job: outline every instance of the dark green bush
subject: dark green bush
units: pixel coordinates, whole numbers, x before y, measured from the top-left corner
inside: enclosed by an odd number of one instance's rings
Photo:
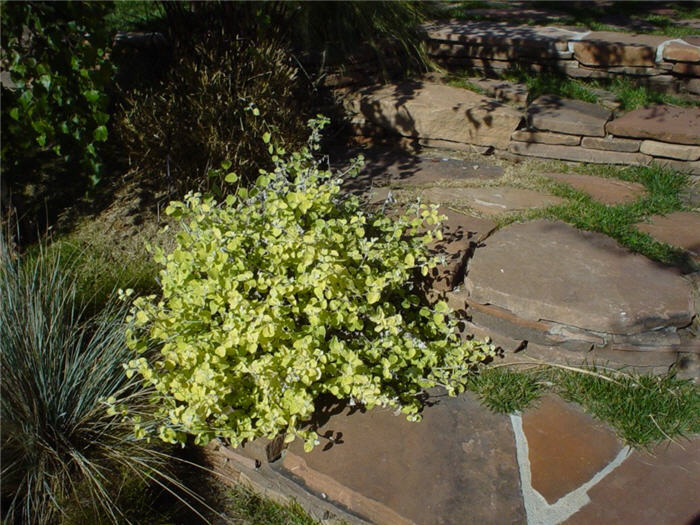
[[[98,182],[102,173],[101,149],[108,136],[108,100],[106,89],[113,75],[113,68],[109,60],[109,36],[102,28],[102,19],[111,8],[110,2],[2,2],[2,69],[10,73],[2,82],[2,176],[5,196],[12,195],[12,203],[28,221],[46,213],[46,201],[55,202],[58,195],[77,195]],[[10,205],[4,197],[3,206]]]

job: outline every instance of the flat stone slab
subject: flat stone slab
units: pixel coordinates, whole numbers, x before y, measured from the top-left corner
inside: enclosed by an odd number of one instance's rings
[[[484,146],[490,146],[506,149],[511,133],[516,129],[522,118],[522,114],[514,108],[507,106],[496,100],[467,90],[429,82],[404,82],[404,83],[367,88],[350,96],[349,109],[356,114],[361,114],[370,121],[395,133],[408,137],[444,140]]]
[[[490,232],[496,228],[496,224],[491,220],[468,215],[451,210],[445,207],[440,207],[438,212],[447,218],[442,224],[443,240],[435,241],[429,245],[431,253],[440,257],[444,258],[444,263],[433,269],[431,273],[425,278],[428,288],[439,292],[453,289],[458,279],[462,277],[466,257],[472,243],[476,243]]]
[[[602,138],[600,137],[584,137],[581,142],[581,146],[584,148],[604,150],[608,151],[627,152],[636,152],[640,150],[641,141],[632,139],[617,138],[610,136]]]
[[[558,182],[562,182],[567,184],[590,195],[596,200],[605,204],[614,205],[633,202],[645,193],[645,189],[643,185],[636,183],[616,179],[577,174],[548,173],[544,175]]]
[[[484,159],[473,161],[421,154],[416,155],[397,148],[373,147],[343,154],[340,160],[336,162],[339,170],[348,164],[347,160],[361,153],[365,158],[364,167],[356,177],[345,179],[343,188],[353,191],[363,191],[391,186],[412,185],[421,186],[446,181],[491,180],[501,177],[504,172],[502,167],[490,163]]]
[[[656,52],[658,46],[667,41],[669,37],[653,35],[605,31],[594,31],[587,34],[573,45],[575,58],[583,64],[590,66],[655,66]]]
[[[471,523],[491,523],[496,515],[500,523],[524,523],[525,515],[521,495],[513,432],[508,417],[490,412],[470,393],[455,398],[443,397],[430,400],[438,403],[425,408],[423,422],[412,423],[384,408],[364,412],[347,409],[331,410],[317,433],[331,437],[335,441],[324,440],[310,453],[304,453],[300,441],[293,442],[283,460],[283,469],[315,492],[325,493],[330,500],[342,499],[350,511],[374,523],[464,524],[466,515]]]
[[[564,199],[554,196],[527,189],[508,187],[463,188],[455,187],[432,187],[421,191],[420,196],[424,201],[441,204],[449,204],[467,206],[472,209],[487,216],[494,216],[510,212],[522,211],[535,208],[540,208],[563,203]]]
[[[655,156],[688,161],[696,161],[700,159],[700,146],[692,146],[685,144],[681,145],[655,141],[651,140],[643,140],[639,149],[643,153]]]
[[[611,121],[606,126],[607,132],[617,136],[652,139],[660,141],[679,144],[700,145],[700,108],[692,107],[651,106],[637,109]]]
[[[519,155],[582,162],[608,164],[645,165],[652,161],[652,157],[641,153],[635,153],[594,149],[590,149],[582,147],[531,143],[517,142],[512,142],[509,146],[509,151]]]
[[[573,491],[591,479],[617,456],[623,447],[609,427],[585,413],[579,408],[554,395],[547,395],[540,399],[537,407],[526,410],[522,417],[523,431],[527,440],[531,474],[531,485],[551,504]]]
[[[563,222],[539,220],[508,226],[491,235],[470,261],[465,280],[466,289],[472,301],[498,306],[509,310],[519,317],[536,321],[545,320],[593,331],[614,334],[631,334],[673,326],[686,326],[694,316],[690,284],[675,271],[655,263],[641,255],[630,252],[605,235],[579,230]]]
[[[612,117],[612,112],[595,104],[577,100],[567,99],[551,95],[545,95],[538,98],[528,106],[527,112],[531,126],[540,130],[557,132],[575,135],[605,136],[605,124]]]
[[[639,223],[635,226],[641,231],[649,234],[657,240],[685,250],[695,259],[700,260],[700,213],[692,212],[675,212],[665,216],[656,215],[651,217],[649,223]]]
[[[583,37],[588,32],[578,32],[556,27],[546,26],[512,25],[501,23],[474,21],[451,21],[438,24],[424,26],[430,39],[451,42],[463,42],[487,44],[517,45],[564,51],[567,49],[567,40]]]
[[[700,492],[700,439],[690,441],[682,439],[677,443],[662,443],[649,451],[633,451],[624,462],[588,491],[590,502],[563,523],[570,525],[588,525],[594,523],[610,523],[650,525],[696,524],[700,510],[697,499]]]
[[[674,41],[664,46],[663,53],[663,58],[667,60],[687,62],[700,62],[700,46],[690,44],[687,41],[683,42]]]
[[[542,131],[530,130],[519,130],[512,134],[511,138],[516,141],[556,145],[578,146],[581,141],[581,137],[574,135],[562,134]]]

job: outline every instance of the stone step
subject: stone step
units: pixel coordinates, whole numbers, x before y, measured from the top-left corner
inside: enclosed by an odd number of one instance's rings
[[[595,200],[608,205],[615,205],[633,202],[645,194],[645,189],[643,185],[636,183],[611,178],[607,178],[576,174],[548,173],[543,175],[558,182],[565,183],[588,194]]]
[[[605,125],[612,115],[611,111],[595,104],[577,100],[573,100],[551,95],[546,95],[538,98],[530,104],[527,110],[530,126],[539,130],[576,135],[598,136],[605,137]]]
[[[449,205],[467,207],[487,217],[491,217],[503,214],[556,205],[565,202],[562,198],[527,189],[503,186],[499,187],[467,188],[461,187],[432,187],[419,190],[418,195],[426,202]]]
[[[608,123],[606,127],[607,132],[616,136],[649,139],[664,142],[677,144],[700,145],[700,108],[695,107],[653,106],[636,109]]]
[[[462,89],[429,82],[405,82],[407,83],[372,87],[347,95],[347,106],[352,114],[360,114],[370,121],[399,135],[410,137],[451,141],[506,149],[512,133],[519,125],[523,115],[518,111],[496,100]]]
[[[465,286],[470,302],[499,306],[526,320],[535,321],[545,320],[593,332],[626,335],[688,325],[694,315],[690,283],[678,274],[622,247],[610,238],[598,233],[580,231],[565,223],[539,220],[505,227],[488,238],[469,263],[466,275]]]
[[[609,151],[573,146],[552,145],[533,143],[512,142],[508,148],[510,152],[525,156],[583,162],[605,164],[640,165],[647,165],[652,161],[652,157],[641,153],[634,153],[614,151]]]
[[[522,502],[513,431],[508,417],[488,412],[471,393],[451,398],[436,390],[433,398],[428,398],[421,423],[413,423],[387,409],[364,410],[352,407],[332,406],[322,410],[317,432],[321,437],[321,444],[310,453],[305,453],[299,440],[292,443],[282,463],[283,470],[316,493],[323,493],[361,517],[377,524],[412,523],[425,525],[436,523],[462,525],[468,515],[467,523],[492,523],[495,516],[503,523],[524,523],[525,510]]]

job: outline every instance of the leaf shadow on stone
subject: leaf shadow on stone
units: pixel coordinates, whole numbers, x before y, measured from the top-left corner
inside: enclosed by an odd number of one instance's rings
[[[366,149],[358,148],[334,152],[332,162],[334,166],[342,167],[347,165],[351,159],[361,153],[365,159],[364,167],[357,176],[344,180],[343,189],[350,193],[360,195],[374,188],[385,186],[397,181],[408,179],[415,175],[420,169],[422,161],[420,157],[397,147],[388,147],[374,146]]]

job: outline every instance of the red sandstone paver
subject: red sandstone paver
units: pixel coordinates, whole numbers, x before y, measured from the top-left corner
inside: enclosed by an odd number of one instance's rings
[[[384,512],[377,512],[378,504],[417,524],[443,524],[520,523],[525,522],[513,433],[508,417],[491,413],[469,393],[456,398],[442,397],[433,399],[437,404],[425,408],[423,422],[411,423],[387,410],[377,409],[365,412],[334,411],[317,433],[335,437],[335,442],[322,441],[321,445],[308,454],[303,452],[300,442],[290,445],[291,460],[284,459],[283,464],[288,474],[299,478],[315,491],[328,494],[324,480],[333,482],[327,486],[346,500],[349,510],[376,523],[392,524],[398,521]],[[305,464],[302,469],[296,458],[302,458]]]
[[[636,225],[639,230],[647,233],[658,240],[687,251],[695,260],[700,260],[700,213],[692,212],[675,212],[665,216],[658,215],[651,217],[649,223],[639,223]]]
[[[609,122],[606,127],[607,132],[617,136],[654,139],[659,141],[679,144],[700,145],[700,108],[686,107],[652,106],[637,109]]]
[[[537,407],[526,411],[522,417],[523,430],[528,443],[532,487],[536,490],[551,504],[579,487],[591,479],[614,459],[623,447],[614,434],[606,425],[586,414],[579,408],[552,394],[542,398]]]
[[[591,501],[564,523],[568,525],[584,525],[610,523],[645,525],[673,525],[698,523],[700,510],[700,438],[689,442],[683,439],[678,443],[663,443],[654,448],[652,452],[636,451],[588,492]]]
[[[521,224],[514,224],[501,229],[488,238],[469,263],[465,287],[472,301],[499,306],[512,312],[519,317],[532,320],[546,320],[587,330],[615,334],[632,334],[676,326],[686,326],[694,316],[689,283],[676,272],[654,263],[643,256],[631,252],[603,234],[578,230],[564,222],[539,220]]]
[[[605,204],[614,205],[633,202],[645,193],[645,189],[643,185],[636,183],[625,181],[585,175],[553,173],[544,175],[556,181],[565,183],[590,195],[596,200]]]

